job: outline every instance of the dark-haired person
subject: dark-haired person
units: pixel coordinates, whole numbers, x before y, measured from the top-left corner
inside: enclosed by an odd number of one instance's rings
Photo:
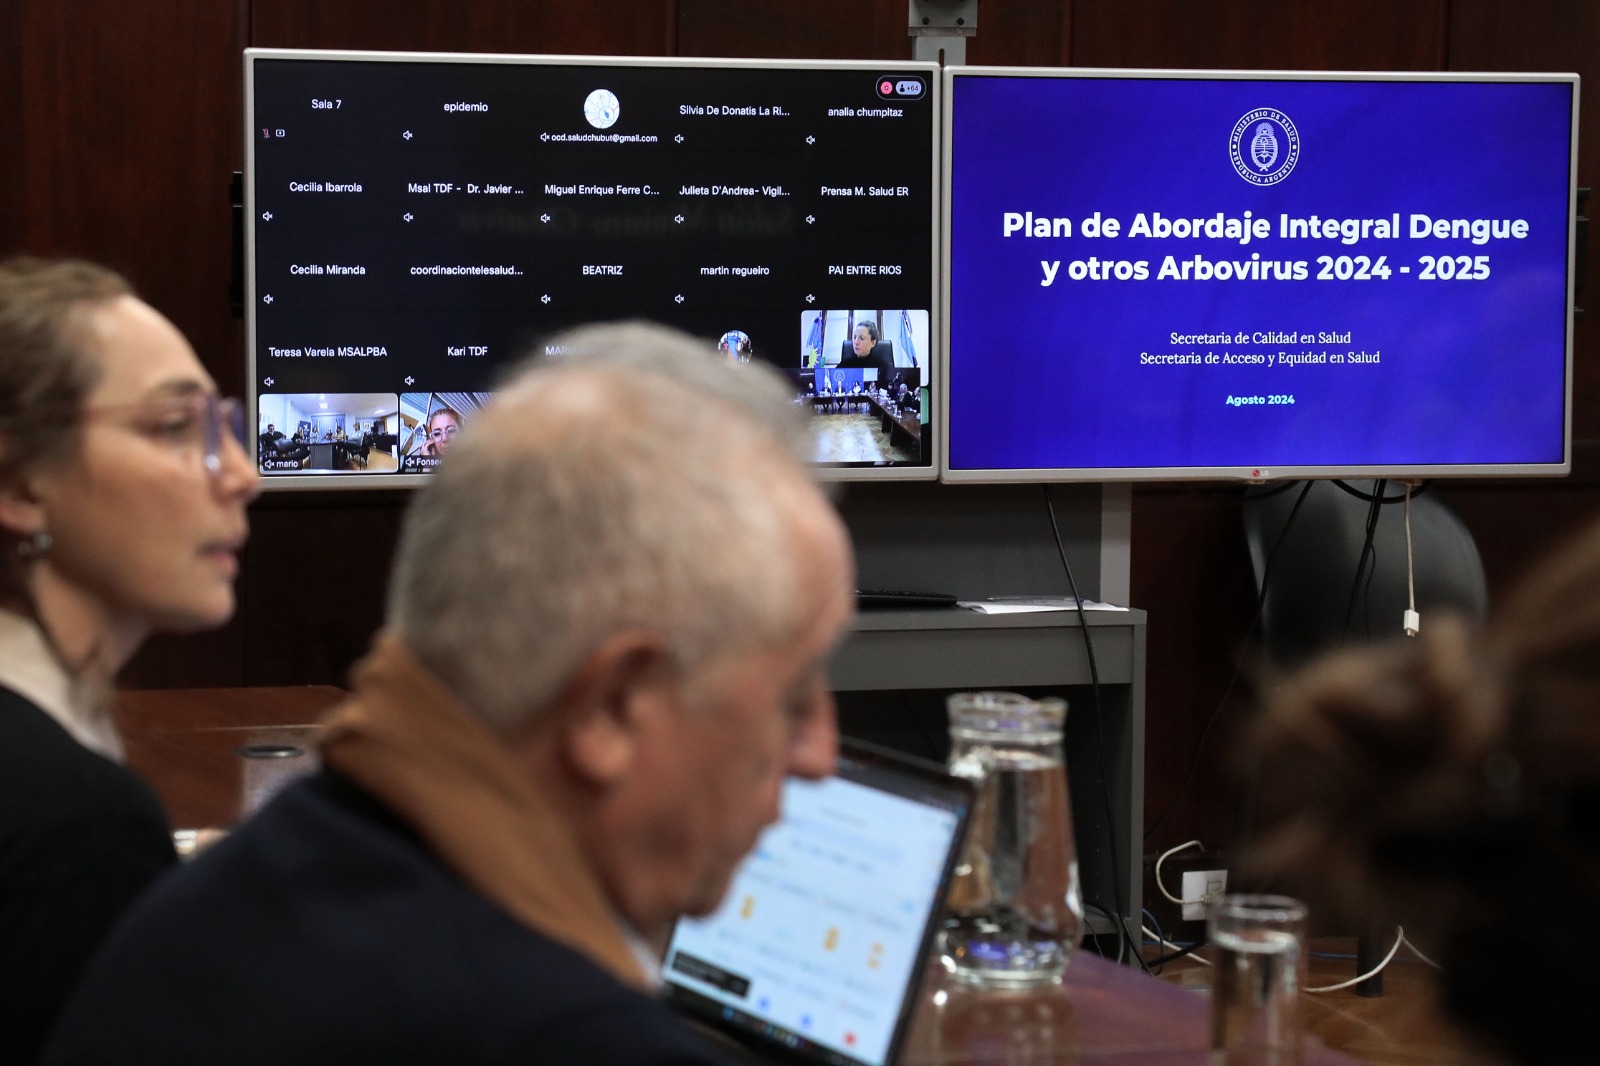
[[[1596,987],[1585,947],[1600,936],[1600,524],[1531,573],[1486,628],[1447,617],[1423,618],[1420,636],[1371,650],[1344,652],[1311,664],[1269,696],[1252,751],[1266,823],[1256,857],[1260,872],[1327,909],[1325,920],[1400,925],[1439,962],[1443,1007],[1474,1043],[1509,1064],[1561,1064],[1597,1061],[1597,1040],[1584,1022]]]
[[[881,342],[878,325],[874,320],[865,319],[857,323],[850,345],[851,354],[841,360],[838,366],[842,369],[874,369],[878,371],[877,380],[884,381],[892,374],[894,367],[891,345]]]
[[[238,441],[238,408],[216,396],[216,387],[181,334],[113,272],[84,262],[16,259],[0,263],[0,1062],[30,1063],[83,966],[125,906],[174,859],[169,829],[155,795],[121,764],[122,748],[108,708],[113,677],[151,632],[196,630],[222,624],[234,611],[233,581],[246,530],[245,506],[257,490],[258,479]]]

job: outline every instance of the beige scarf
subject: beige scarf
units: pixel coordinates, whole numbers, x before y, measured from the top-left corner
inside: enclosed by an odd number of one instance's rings
[[[583,954],[626,984],[645,990],[649,984],[603,894],[596,873],[587,865],[571,828],[532,783],[500,738],[472,714],[392,636],[381,633],[372,651],[352,670],[353,695],[328,713],[320,743],[324,763],[356,783],[414,828],[436,855],[474,889],[528,927]]]

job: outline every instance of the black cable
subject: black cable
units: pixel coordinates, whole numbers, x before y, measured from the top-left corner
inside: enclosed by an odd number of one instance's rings
[[[1107,921],[1116,924],[1118,918],[1103,906],[1085,901],[1084,906],[1086,911],[1095,910],[1105,917]],[[1125,962],[1127,951],[1127,943],[1126,938],[1118,936],[1117,941],[1118,949],[1115,961],[1120,965]]]
[[[1363,588],[1362,597],[1362,602],[1364,629],[1365,638],[1369,641],[1373,638],[1371,615],[1371,588],[1378,564],[1376,545],[1374,541],[1371,553],[1371,564],[1368,569]]]
[[[902,711],[908,716],[921,734],[926,745],[926,756],[929,760],[937,762],[945,760],[940,760],[940,749],[933,737],[921,720],[905,691],[901,690],[899,694],[899,700]]]
[[[1381,479],[1374,482],[1372,493],[1368,494],[1341,484],[1346,491],[1368,502],[1368,511],[1364,526],[1363,544],[1353,577],[1340,639],[1347,642],[1358,598],[1362,601],[1364,633],[1367,639],[1371,640],[1370,592],[1377,565],[1375,537],[1383,503],[1393,500],[1383,495],[1387,480]],[[1235,845],[1244,848],[1253,836],[1259,775],[1259,762],[1251,761],[1248,771],[1241,775],[1243,783],[1239,791],[1238,826],[1235,836]]]
[[[1117,928],[1122,939],[1128,942],[1141,968],[1148,974],[1139,945],[1133,941],[1127,923],[1128,904],[1126,886],[1122,883],[1121,864],[1118,857],[1119,844],[1106,771],[1104,717],[1102,707],[1099,674],[1083,598],[1080,593],[1067,557],[1047,483],[1042,486],[1056,545],[1076,606],[1090,671],[1095,721],[1097,769],[1110,842],[1109,856],[1113,881],[1113,897],[1117,920]]]
[[[1164,947],[1168,942],[1161,924],[1153,912],[1146,908],[1142,908],[1141,913],[1142,920],[1147,920],[1157,939],[1158,950]],[[1159,969],[1152,969],[1152,973],[1159,976]],[[1143,941],[1141,936],[1141,946]]]
[[[1381,496],[1381,488],[1378,495],[1371,494],[1360,491],[1343,480],[1332,479],[1332,483],[1346,493],[1368,503],[1377,502],[1384,505],[1402,503],[1406,497],[1404,493],[1393,496]],[[1432,482],[1422,481],[1411,493],[1411,498],[1415,499],[1431,488]],[[1386,480],[1377,484],[1387,484]]]
[[[1242,648],[1233,672],[1221,698],[1205,724],[1184,780],[1161,813],[1145,830],[1144,836],[1147,841],[1175,807],[1192,782],[1206,741],[1213,726],[1224,708],[1242,669],[1245,652]],[[1307,480],[1272,548],[1263,567],[1261,585],[1255,610],[1244,639],[1247,646],[1261,620],[1269,585],[1273,562],[1313,484]]]
[[[1370,606],[1370,590],[1378,563],[1375,535],[1378,524],[1381,520],[1381,495],[1377,501],[1370,505],[1368,519],[1364,532],[1363,555],[1368,564],[1363,572],[1359,558],[1355,581],[1360,584],[1361,592],[1360,601],[1361,605],[1364,637],[1370,641],[1371,635]],[[1347,618],[1347,632],[1349,623]]]
[[[1261,491],[1251,492],[1255,485],[1244,485],[1236,492],[1202,489],[1185,485],[1181,486],[1182,491],[1189,495],[1207,499],[1225,500],[1231,502],[1257,500],[1267,498],[1284,492],[1296,485],[1296,481],[1286,481],[1269,487]]]
[[[1368,558],[1374,553],[1376,531],[1381,512],[1381,504],[1387,481],[1381,479],[1374,483],[1374,493],[1367,497],[1369,506],[1365,527],[1364,539],[1352,583],[1342,630],[1341,639],[1348,639],[1349,631]],[[1375,569],[1376,561],[1374,557],[1373,564]]]
[[[1206,937],[1202,937],[1194,943],[1177,951],[1159,956],[1150,962],[1150,967],[1161,967],[1168,963],[1192,954],[1208,945],[1210,940]]]
[[[1164,930],[1154,913],[1147,908],[1142,908],[1141,913],[1143,919],[1147,919],[1159,941],[1166,943],[1167,939],[1164,934]]]

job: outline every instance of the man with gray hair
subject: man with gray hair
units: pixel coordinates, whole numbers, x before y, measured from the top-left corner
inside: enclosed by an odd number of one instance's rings
[[[62,1063],[507,1062],[696,1063],[717,1057],[648,994],[657,978],[648,944],[681,915],[714,911],[738,863],[777,814],[782,778],[830,773],[838,739],[825,663],[854,606],[848,536],[804,464],[804,428],[776,374],[708,356],[702,345],[658,328],[634,325],[575,330],[550,346],[570,353],[523,370],[471,424],[404,517],[384,631],[353,675],[354,694],[325,723],[322,772],[292,787],[229,838],[157,887],[114,937],[64,1016],[48,1061]]]

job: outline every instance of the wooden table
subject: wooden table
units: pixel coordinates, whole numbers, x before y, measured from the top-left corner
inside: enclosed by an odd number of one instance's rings
[[[881,428],[892,444],[903,437],[905,446],[914,450],[921,445],[921,424],[918,412],[897,405],[892,409],[873,394],[866,392],[854,393],[808,393],[808,399],[814,408],[823,406],[836,407],[846,404],[862,403],[866,405],[870,413],[881,419]]]
[[[315,722],[347,693],[330,685],[299,687],[133,691],[118,693],[112,710],[124,741],[128,765],[155,788],[175,829],[222,828],[235,824],[243,810],[247,760],[239,754],[241,748],[263,745],[310,749]]]
[[[941,968],[932,968],[902,1060],[908,1066],[944,1066],[948,1064],[1080,1064],[1084,1066],[1207,1066],[1208,1004],[1204,993],[1170,984],[1082,951],[1074,957],[1062,985],[1031,993],[977,993],[947,982]],[[309,747],[316,721],[346,694],[329,685],[276,688],[174,690],[119,693],[113,708],[131,767],[153,785],[177,828],[230,827],[243,810],[244,760],[237,752],[248,745],[273,744]],[[1344,1066],[1358,1061],[1308,1043],[1305,1066]]]
[[[901,1061],[907,1066],[943,1066],[947,1064],[1078,1064],[1082,1066],[1208,1066],[1209,1001],[1205,994],[1182,988],[1086,952],[1074,955],[1062,984],[1043,991],[1023,993],[979,993],[947,981],[937,966],[931,972]],[[1308,1039],[1303,1060],[1304,1066],[1349,1066],[1360,1061],[1331,1051]]]

